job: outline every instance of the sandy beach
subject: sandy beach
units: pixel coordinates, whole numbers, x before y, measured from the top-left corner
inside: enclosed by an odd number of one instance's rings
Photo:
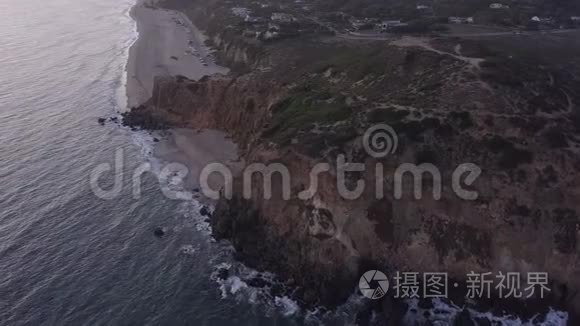
[[[154,148],[154,156],[160,158],[169,163],[179,163],[185,165],[188,169],[189,173],[185,181],[185,186],[189,189],[199,188],[200,173],[205,166],[214,163],[221,163],[229,167],[230,171],[234,174],[238,172],[243,166],[243,162],[239,160],[237,153],[237,146],[227,138],[223,132],[211,130],[174,129],[169,131],[171,136],[167,137]],[[213,173],[208,179],[208,183],[213,190],[219,190],[223,185],[223,178],[218,174]]]
[[[204,45],[205,37],[182,12],[155,8],[141,1],[132,9],[132,17],[136,20],[139,37],[130,49],[127,67],[127,99],[129,108],[144,104],[151,96],[155,76],[180,75],[196,80],[208,75],[228,73],[228,69],[214,64],[211,58],[211,50]],[[223,163],[235,171],[242,165],[238,160],[237,147],[223,132],[213,130],[174,129],[164,133],[160,140],[154,147],[154,156],[166,163],[179,163],[188,167],[189,173],[185,185],[188,189],[199,188],[199,174],[205,165],[216,162]],[[214,176],[209,181],[213,189],[219,189],[224,182]]]
[[[211,51],[204,45],[205,37],[182,12],[161,9],[148,5],[141,1],[133,8],[131,15],[136,21],[139,35],[138,40],[134,43],[129,52],[129,59],[127,65],[127,87],[128,107],[134,107],[140,105],[150,98],[153,87],[153,81],[156,76],[177,75],[182,75],[195,80],[207,75],[228,73],[228,69],[215,65],[211,57]]]

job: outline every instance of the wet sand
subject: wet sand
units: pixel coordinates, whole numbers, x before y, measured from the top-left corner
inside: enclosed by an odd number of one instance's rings
[[[154,150],[154,156],[162,159],[167,163],[177,163],[185,165],[188,169],[189,173],[185,181],[186,188],[191,189],[200,188],[199,177],[204,167],[213,163],[220,163],[226,165],[234,175],[242,168],[243,162],[239,160],[237,153],[237,146],[227,138],[224,133],[214,130],[174,129],[170,131],[170,136],[156,146]],[[212,190],[218,190],[223,186],[224,182],[223,177],[215,173],[208,178],[208,182]]]

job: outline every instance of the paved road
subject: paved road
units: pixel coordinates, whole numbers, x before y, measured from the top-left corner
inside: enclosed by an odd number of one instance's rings
[[[440,37],[482,37],[505,36],[524,36],[543,35],[552,34],[575,33],[573,32],[579,33],[579,30],[575,29],[569,29],[565,30],[559,30],[537,31],[521,31],[513,32],[515,31],[495,32],[473,33],[460,33],[440,34],[436,36]],[[367,34],[351,32],[347,34],[341,33],[337,33],[337,37],[346,39],[361,40],[393,40],[397,36],[393,34]]]

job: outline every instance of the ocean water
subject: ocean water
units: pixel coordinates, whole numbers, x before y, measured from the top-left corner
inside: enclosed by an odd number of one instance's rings
[[[135,23],[128,14],[135,0],[0,0],[0,325],[185,325],[288,324],[303,323],[292,302],[273,298],[263,304],[256,303],[258,294],[243,282],[244,276],[256,272],[244,269],[231,260],[231,248],[211,241],[207,224],[198,213],[200,207],[195,201],[185,202],[164,198],[154,174],[144,176],[141,199],[133,199],[131,174],[139,165],[155,159],[149,156],[151,137],[144,133],[132,132],[113,123],[102,126],[97,123],[98,117],[115,115],[125,107],[124,72],[129,48],[137,37]],[[124,177],[120,195],[108,200],[98,198],[90,188],[90,173],[101,163],[114,164],[116,151],[123,151],[123,164],[120,168]],[[233,270],[224,281],[216,278],[216,270],[224,265]],[[167,235],[161,239],[154,236],[153,230],[160,226],[167,229]],[[101,181],[104,188],[111,185],[112,175],[105,174]]]

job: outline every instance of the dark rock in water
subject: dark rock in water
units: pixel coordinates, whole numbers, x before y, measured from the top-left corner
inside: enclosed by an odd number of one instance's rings
[[[118,118],[116,117],[111,117],[109,120],[112,122],[117,123],[118,122]]]
[[[256,288],[263,288],[268,285],[269,285],[268,281],[260,277],[256,277],[245,281],[249,286]]]
[[[270,290],[270,294],[275,297],[281,297],[285,295],[286,295],[286,290],[284,286],[280,284],[276,283],[274,284],[273,284]]]
[[[137,130],[139,128],[146,130],[165,130],[169,128],[168,124],[165,120],[160,114],[156,114],[145,106],[133,107],[129,112],[122,113],[123,118],[122,125],[129,127],[133,130]]]
[[[367,325],[376,324],[378,323],[372,323],[373,315],[384,321],[378,324],[384,325],[387,320],[385,318],[381,318],[381,313],[383,310],[383,303],[379,300],[370,300],[357,312],[356,317],[356,325],[362,326]],[[398,323],[394,325],[399,325]]]
[[[225,268],[220,268],[217,273],[217,278],[220,280],[224,280],[228,278],[229,276],[229,269]]]
[[[199,188],[195,188],[192,190],[194,193],[197,193],[201,190]]]
[[[365,326],[370,325],[372,314],[372,310],[368,308],[361,311],[359,311],[356,315],[356,325],[363,326]]]
[[[426,310],[434,308],[434,307],[433,303],[431,299],[430,299],[423,298],[419,300],[418,305],[419,308]]]
[[[203,216],[207,217],[211,217],[211,213],[209,208],[207,206],[203,206],[200,210],[200,214]]]
[[[453,325],[456,326],[476,326],[475,322],[472,320],[470,312],[466,309],[463,310],[463,311],[458,314],[455,318]]]
[[[381,304],[382,312],[384,316],[387,320],[389,325],[402,325],[403,319],[409,307],[407,303],[405,303],[402,299],[393,297],[393,296],[388,295],[383,298]]]
[[[162,227],[157,227],[154,231],[154,235],[160,238],[166,235],[166,229]]]
[[[154,138],[153,141],[156,143],[160,141],[158,138]]]
[[[104,125],[106,121],[106,119],[104,118],[98,118],[98,122],[100,125]]]
[[[490,322],[487,318],[475,318],[475,320],[478,326],[492,326],[491,320]]]
[[[308,306],[315,306],[319,304],[320,302],[319,296],[317,292],[315,290],[311,289],[305,289],[302,295],[302,299],[304,303]]]

